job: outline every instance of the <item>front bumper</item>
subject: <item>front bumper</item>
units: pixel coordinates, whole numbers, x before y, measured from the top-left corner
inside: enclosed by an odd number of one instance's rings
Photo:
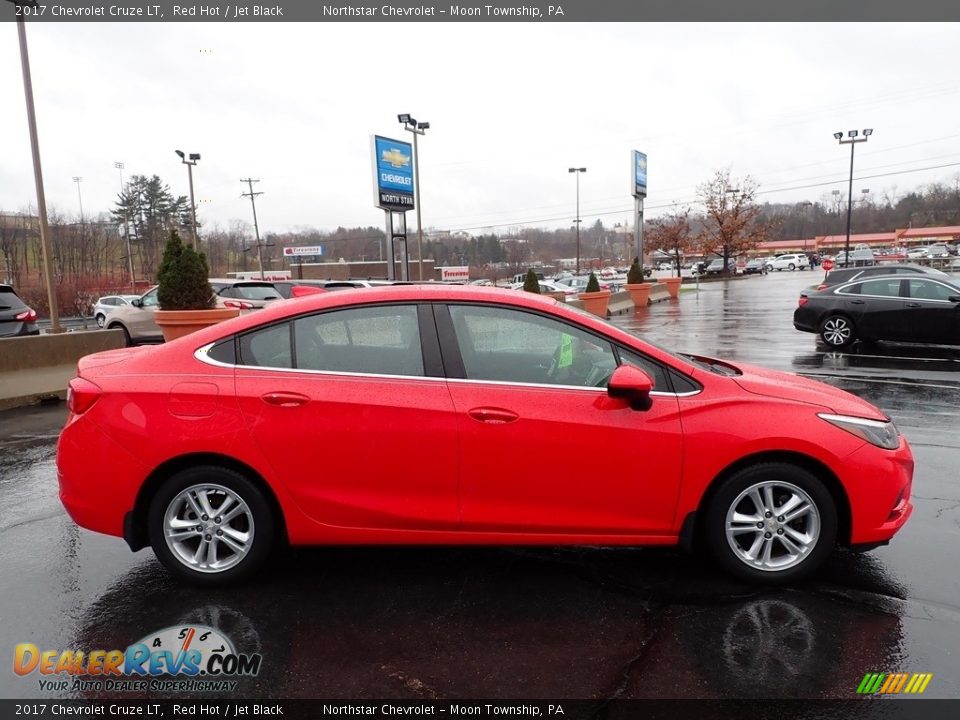
[[[910,501],[914,464],[912,453],[906,439],[902,437],[898,450],[890,451],[866,444],[844,460],[844,473],[841,479],[847,491],[851,509],[851,545],[881,544],[887,541],[902,528],[912,514],[913,507]]]

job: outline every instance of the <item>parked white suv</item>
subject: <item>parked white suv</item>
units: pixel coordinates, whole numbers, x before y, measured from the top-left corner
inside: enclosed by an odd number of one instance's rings
[[[808,257],[804,254],[786,254],[775,257],[767,263],[768,269],[780,271],[785,270],[809,269],[810,265]]]

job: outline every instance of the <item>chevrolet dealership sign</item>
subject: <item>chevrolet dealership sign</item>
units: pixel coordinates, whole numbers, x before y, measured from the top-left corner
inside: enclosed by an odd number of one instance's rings
[[[371,139],[371,144],[374,175],[374,192],[375,206],[385,210],[403,211],[414,209],[414,179],[412,155],[412,145],[408,143],[374,135]]]

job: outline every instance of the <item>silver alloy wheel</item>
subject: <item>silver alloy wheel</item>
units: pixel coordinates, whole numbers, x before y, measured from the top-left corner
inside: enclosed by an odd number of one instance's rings
[[[827,344],[838,347],[847,344],[851,340],[853,331],[850,322],[845,318],[841,316],[835,316],[826,320],[822,329],[822,337]]]
[[[98,326],[98,327],[103,328],[105,324],[105,316],[97,313],[96,318],[96,322]]]
[[[749,567],[766,572],[782,571],[797,565],[810,555],[817,543],[820,533],[820,513],[813,499],[799,487],[786,481],[764,481],[750,486],[738,495],[727,510],[725,526],[727,540],[736,557]]]
[[[789,268],[790,271],[792,272],[796,270],[796,266],[792,263],[790,263]]]
[[[253,545],[255,529],[253,515],[245,501],[233,490],[218,484],[198,484],[186,488],[171,500],[164,515],[163,531],[167,546],[175,558],[192,570],[204,573],[219,573],[234,567],[244,559]]]

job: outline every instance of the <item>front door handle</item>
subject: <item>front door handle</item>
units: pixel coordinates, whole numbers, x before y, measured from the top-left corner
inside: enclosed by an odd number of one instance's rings
[[[294,407],[301,406],[309,402],[310,398],[302,394],[286,392],[273,392],[262,395],[262,400],[268,404],[280,407]]]
[[[520,417],[514,412],[500,408],[482,407],[471,409],[467,414],[474,419],[489,424],[506,424],[516,420]]]
[[[857,305],[861,305],[865,304],[865,301],[861,300],[851,300],[851,304]]]
[[[917,308],[921,307],[921,304],[916,302],[910,302],[906,304],[906,307],[911,308]]]

